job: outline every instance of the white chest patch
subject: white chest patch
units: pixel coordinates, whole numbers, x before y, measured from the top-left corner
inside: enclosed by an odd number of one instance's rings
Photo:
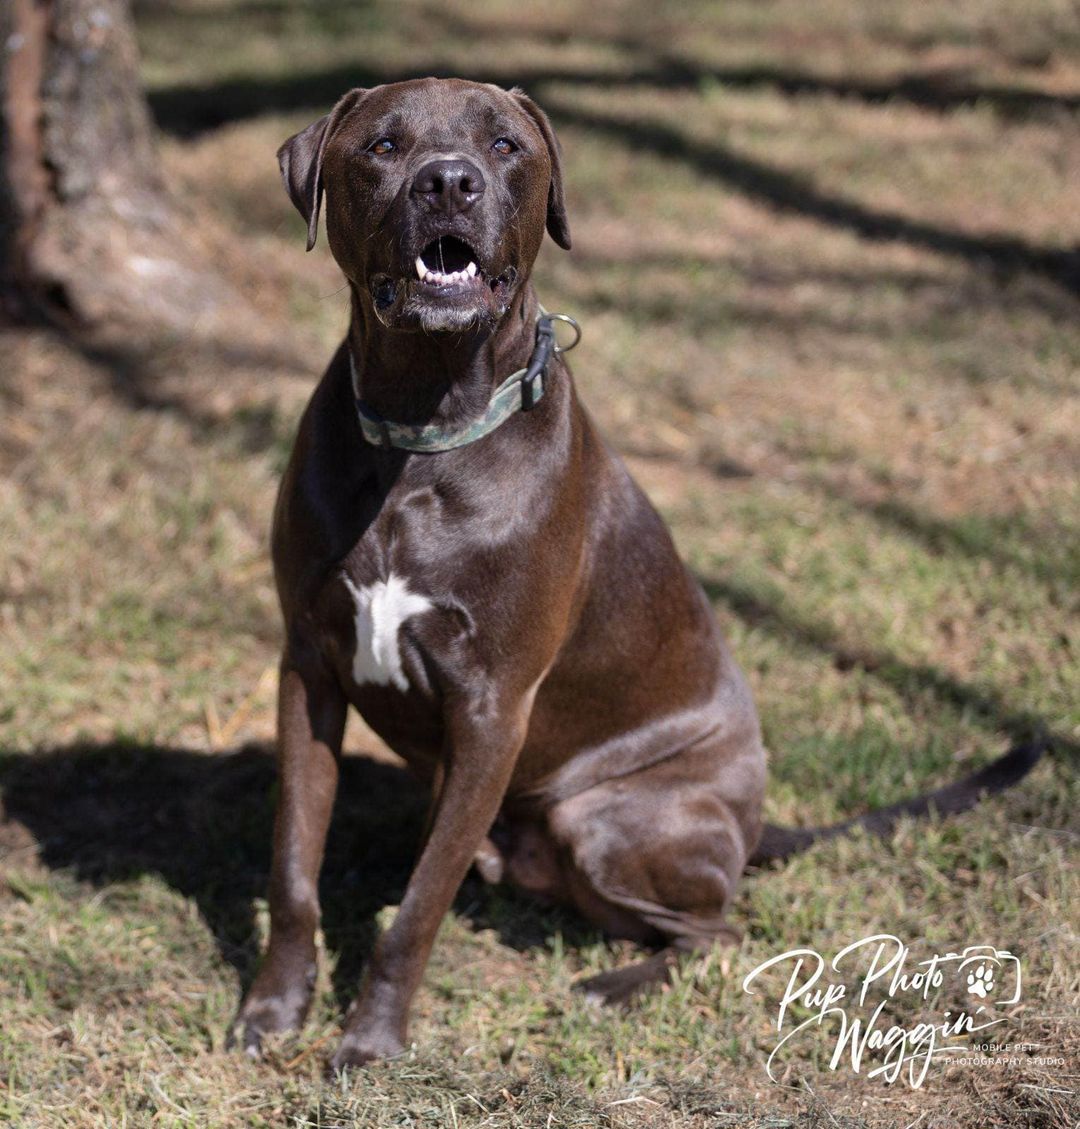
[[[434,607],[428,598],[409,591],[405,579],[392,574],[386,579],[359,588],[346,576],[342,577],[354,601],[356,646],[353,664],[353,676],[356,684],[371,683],[394,686],[403,692],[408,688],[408,681],[403,671],[398,637],[401,625],[409,618]]]

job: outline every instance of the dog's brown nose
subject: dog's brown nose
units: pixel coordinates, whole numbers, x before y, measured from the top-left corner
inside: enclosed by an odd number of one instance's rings
[[[429,162],[418,171],[412,184],[411,192],[431,209],[443,213],[449,217],[465,211],[472,207],[484,193],[486,185],[482,172],[469,161],[455,159],[443,159]]]

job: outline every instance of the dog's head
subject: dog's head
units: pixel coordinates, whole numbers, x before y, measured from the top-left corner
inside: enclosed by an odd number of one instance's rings
[[[546,229],[560,247],[570,248],[557,140],[544,113],[522,92],[458,80],[425,79],[349,91],[326,116],[286,141],[277,155],[292,202],[308,222],[308,250],[314,245],[322,196],[326,195],[326,226],[331,249],[341,268],[384,325],[400,329],[459,332],[469,328],[491,329],[503,315],[531,269]]]

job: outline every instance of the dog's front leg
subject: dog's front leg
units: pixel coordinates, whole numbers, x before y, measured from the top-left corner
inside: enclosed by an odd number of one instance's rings
[[[302,660],[287,653],[282,664],[279,697],[279,795],[275,820],[273,858],[269,891],[270,939],[266,955],[235,1021],[245,1048],[254,1054],[264,1033],[297,1029],[303,1022],[312,998],[316,969],[315,935],[319,919],[318,878],[337,785],[339,759],[347,706],[336,681],[313,654]]]
[[[375,947],[362,993],[348,1016],[341,1044],[330,1065],[335,1069],[396,1055],[404,1049],[411,1001],[422,977],[438,929],[478,849],[496,817],[525,737],[524,710],[479,710],[463,704],[449,710],[444,748],[444,780],[435,802],[429,831],[393,924]]]

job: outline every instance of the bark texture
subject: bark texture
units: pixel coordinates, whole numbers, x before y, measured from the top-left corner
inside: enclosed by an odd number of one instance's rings
[[[228,304],[228,288],[198,258],[179,207],[162,182],[151,120],[139,80],[137,47],[127,0],[8,0],[0,6],[0,36],[4,93],[0,126],[0,278],[5,313],[17,319],[42,315],[90,326],[133,317],[181,328],[202,317],[213,319],[222,301]]]

